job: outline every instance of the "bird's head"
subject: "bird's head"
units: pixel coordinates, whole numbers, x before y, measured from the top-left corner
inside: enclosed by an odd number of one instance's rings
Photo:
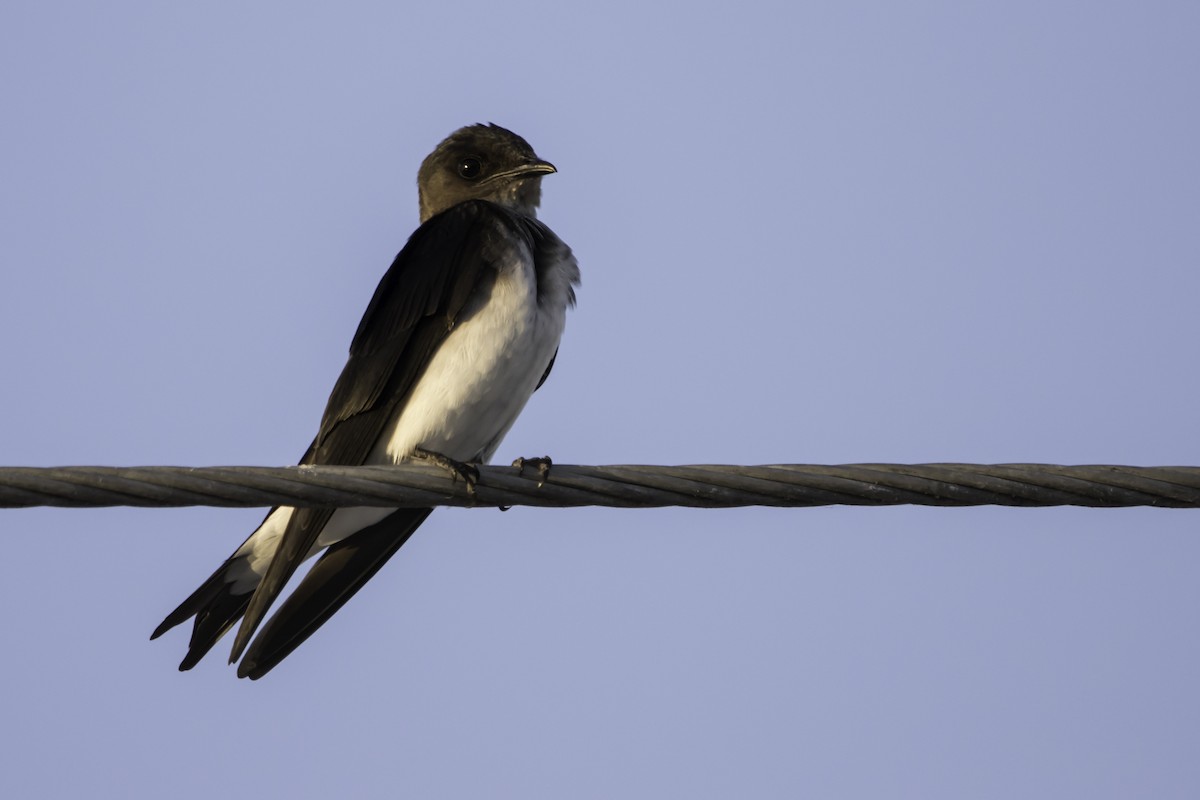
[[[554,165],[539,158],[523,138],[499,126],[478,124],[461,128],[450,135],[424,160],[417,176],[421,222],[464,201],[479,199],[491,201],[523,214],[535,216],[541,193],[540,180],[543,175],[556,172]]]

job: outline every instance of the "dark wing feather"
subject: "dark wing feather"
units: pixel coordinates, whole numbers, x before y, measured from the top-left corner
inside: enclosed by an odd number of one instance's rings
[[[326,551],[253,640],[238,668],[238,675],[256,680],[268,672],[308,638],[366,583],[407,540],[434,509],[399,509],[383,520],[333,545]]]
[[[379,284],[352,342],[350,358],[332,391],[309,463],[352,465],[361,464],[449,332],[470,312],[469,300],[489,289],[498,265],[519,250],[532,251],[538,230],[510,212],[483,200],[460,204],[425,222],[412,236]],[[298,509],[291,517],[276,553],[245,611],[229,660],[236,661],[277,595],[313,546],[333,509]]]
[[[548,378],[551,372],[557,357],[557,348],[539,381],[534,391],[538,391]]]

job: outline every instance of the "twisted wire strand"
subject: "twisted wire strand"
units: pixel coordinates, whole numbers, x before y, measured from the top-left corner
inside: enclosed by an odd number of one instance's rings
[[[970,506],[974,505],[1200,508],[1200,467],[1067,466],[1040,464],[925,464],[609,466],[553,465],[544,483],[535,469],[481,465],[474,495],[446,469],[420,463],[397,466],[221,467],[0,467],[0,508],[44,506],[73,507],[137,506],[142,507],[220,506],[225,507],[297,506],[306,507],[538,506],[543,507],[599,506],[637,508],[677,506],[709,508],[752,506],[887,505]]]

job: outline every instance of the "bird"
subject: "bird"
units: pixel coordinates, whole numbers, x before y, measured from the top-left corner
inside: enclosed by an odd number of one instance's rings
[[[300,465],[389,465],[424,459],[455,469],[469,480],[472,465],[488,462],[528,401],[548,377],[556,359],[568,308],[574,307],[581,273],[572,250],[537,217],[543,177],[558,171],[516,133],[491,123],[465,126],[448,135],[422,162],[417,177],[420,223],[380,281],[352,338],[347,362],[334,385],[316,434]],[[192,618],[192,635],[179,671],[192,669],[240,619],[229,662],[238,662],[237,677],[260,679],[303,643],[388,561],[432,512],[433,508],[275,508],[222,565],[155,628],[151,639]],[[301,562],[320,553],[320,557],[260,631],[258,627]]]

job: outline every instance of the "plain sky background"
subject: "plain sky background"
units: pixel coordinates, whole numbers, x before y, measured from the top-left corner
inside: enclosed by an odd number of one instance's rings
[[[553,375],[500,448],[496,461],[549,452],[559,463],[1004,462],[1199,464],[1200,218],[1200,6],[1194,2],[460,3],[6,3],[0,9],[0,462],[10,465],[293,464],[309,441],[373,286],[416,225],[415,171],[428,150],[459,125],[492,120],[524,135],[561,173],[546,179],[542,218],[577,251],[584,279]],[[188,630],[149,643],[148,634],[257,524],[261,510],[0,510],[0,797],[835,798],[1193,798],[1200,792],[1200,512],[1184,510],[824,508],[803,510],[441,510],[336,618],[262,682],[239,681],[224,663],[228,639],[191,674],[176,673]]]

